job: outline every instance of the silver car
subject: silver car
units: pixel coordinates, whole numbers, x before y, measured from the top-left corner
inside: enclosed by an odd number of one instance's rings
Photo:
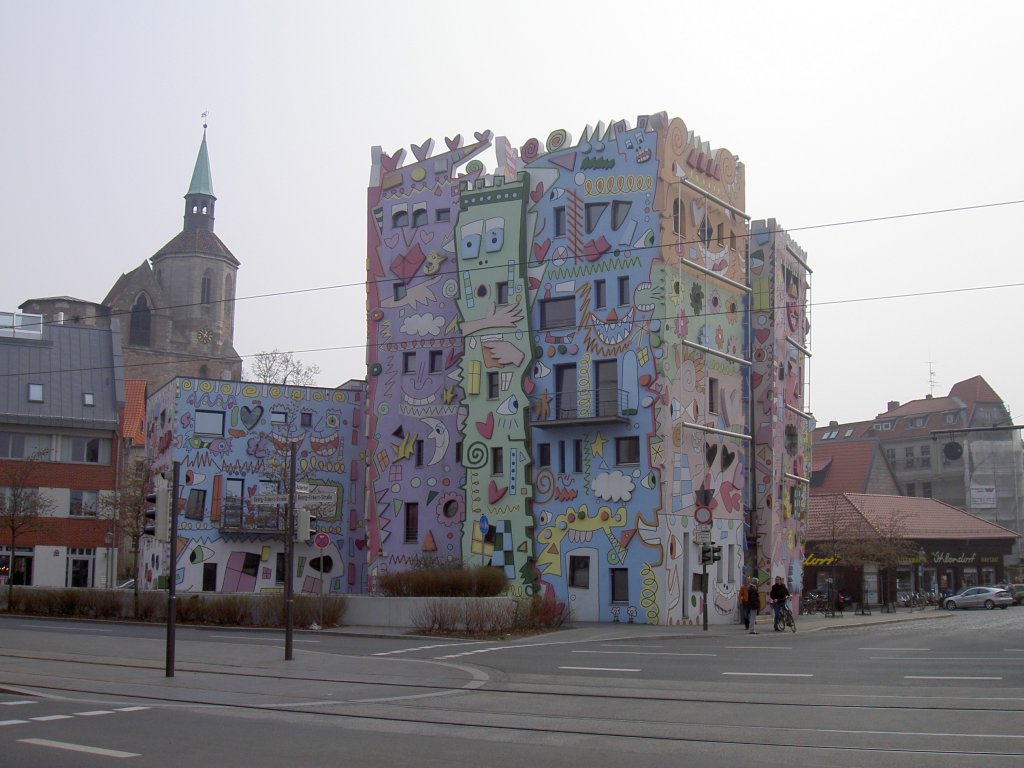
[[[1002,588],[977,586],[966,588],[955,595],[945,598],[942,604],[948,610],[975,608],[993,609],[997,606],[1003,610],[1013,603],[1013,595],[1008,591]]]

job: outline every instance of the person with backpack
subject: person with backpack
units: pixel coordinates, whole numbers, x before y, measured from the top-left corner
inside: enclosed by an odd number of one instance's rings
[[[741,588],[740,592],[741,608],[741,614],[743,618],[745,628],[752,634],[758,634],[756,627],[756,619],[760,606],[760,600],[758,590],[758,582],[754,577],[750,577],[748,584]]]

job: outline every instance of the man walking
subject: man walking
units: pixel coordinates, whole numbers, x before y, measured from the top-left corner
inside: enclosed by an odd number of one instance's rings
[[[758,581],[751,576],[745,590],[745,602],[741,607],[745,628],[752,634],[758,634],[756,627],[756,619],[760,606],[760,602],[758,590]]]
[[[774,617],[773,626],[774,631],[784,631],[784,628],[780,628],[780,615],[783,606],[790,596],[790,593],[781,576],[776,576],[774,585],[771,587],[770,596],[773,606]]]

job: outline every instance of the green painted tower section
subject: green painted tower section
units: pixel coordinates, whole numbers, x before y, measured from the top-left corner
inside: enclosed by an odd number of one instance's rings
[[[204,125],[204,133],[188,191],[185,196],[198,195],[203,195],[211,197],[215,197],[213,190],[212,181],[206,137],[206,131]]]

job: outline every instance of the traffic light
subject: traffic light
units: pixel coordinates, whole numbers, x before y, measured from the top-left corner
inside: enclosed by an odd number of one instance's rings
[[[315,514],[309,512],[300,506],[295,513],[295,542],[307,542],[315,531],[317,518]]]
[[[713,547],[707,544],[701,545],[701,553],[700,560],[701,564],[708,564],[713,562]],[[718,547],[719,551],[720,547]]]
[[[709,562],[713,563],[721,560],[722,546],[720,545],[714,545],[710,547],[711,553],[711,557]]]
[[[146,507],[145,515],[147,522],[143,531],[148,535],[155,535],[158,541],[165,542],[169,541],[169,519],[171,490],[167,481],[163,476],[157,476],[154,480],[154,491],[146,496],[146,503],[153,506]]]

